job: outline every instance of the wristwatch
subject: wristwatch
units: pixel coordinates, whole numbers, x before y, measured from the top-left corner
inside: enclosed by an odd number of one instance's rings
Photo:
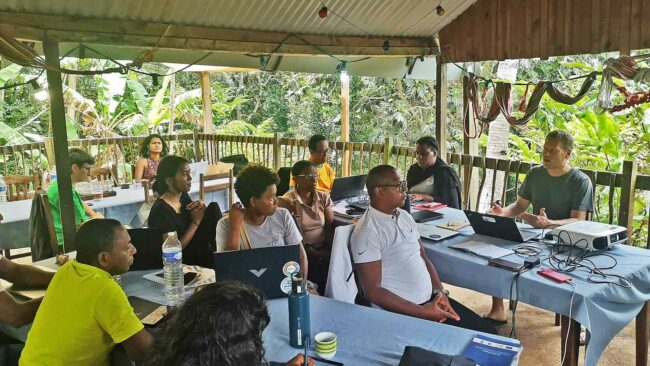
[[[449,291],[445,289],[437,289],[433,290],[432,296],[435,297],[440,293],[441,293],[448,297],[449,295]]]

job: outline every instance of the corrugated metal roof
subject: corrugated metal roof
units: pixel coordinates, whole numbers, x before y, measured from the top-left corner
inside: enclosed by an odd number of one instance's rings
[[[322,20],[317,14],[322,5],[321,0],[117,0],[3,0],[0,4],[0,11],[17,12],[120,20],[124,20],[251,30],[286,32],[323,35],[352,36],[369,34],[382,37],[412,36],[417,37],[431,37],[475,2],[476,0],[406,0],[323,0],[330,10],[330,15]],[[445,10],[444,16],[438,16],[434,9],[440,3]],[[331,13],[336,12],[356,26],[351,25]]]

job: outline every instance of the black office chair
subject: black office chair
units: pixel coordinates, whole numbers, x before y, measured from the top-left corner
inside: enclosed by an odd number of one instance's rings
[[[277,186],[277,191],[276,195],[281,196],[285,194],[289,189],[290,178],[291,168],[289,167],[283,167],[279,168],[277,173],[280,179],[280,183]]]

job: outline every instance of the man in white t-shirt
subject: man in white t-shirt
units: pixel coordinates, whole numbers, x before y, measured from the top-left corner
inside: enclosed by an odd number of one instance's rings
[[[405,204],[406,194],[406,182],[402,181],[394,167],[387,165],[380,165],[369,171],[366,184],[371,203],[369,208],[360,219],[351,236],[351,249],[355,269],[361,284],[365,298],[374,305],[390,311],[483,332],[496,334],[496,330],[490,323],[459,303],[448,298],[448,291],[445,291],[434,267],[427,257],[421,243],[416,224],[409,213],[399,208]]]
[[[308,267],[306,254],[302,242],[302,237],[293,218],[288,210],[277,206],[276,186],[279,182],[278,174],[267,168],[259,165],[251,164],[242,170],[238,175],[235,185],[235,190],[243,205],[235,202],[230,209],[228,217],[221,219],[217,225],[216,236],[217,251],[230,250],[251,249],[265,247],[289,245],[300,245],[300,261],[301,271],[307,276]]]

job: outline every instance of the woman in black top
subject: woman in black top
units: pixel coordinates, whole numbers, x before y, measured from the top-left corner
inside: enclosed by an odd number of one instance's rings
[[[412,201],[420,201],[444,203],[449,207],[461,209],[461,198],[460,194],[461,184],[459,179],[453,168],[448,165],[438,156],[439,146],[437,141],[434,137],[426,136],[419,139],[416,143],[416,155],[417,163],[412,165],[409,169],[407,175],[407,183]]]
[[[183,248],[183,263],[212,267],[212,254],[215,250],[216,246],[215,234],[217,221],[222,217],[218,204],[212,202],[208,207],[200,200],[192,201],[188,193],[191,187],[192,178],[188,160],[178,156],[167,156],[161,160],[154,187],[159,196],[152,206],[148,220],[149,227],[167,232],[176,231]]]

